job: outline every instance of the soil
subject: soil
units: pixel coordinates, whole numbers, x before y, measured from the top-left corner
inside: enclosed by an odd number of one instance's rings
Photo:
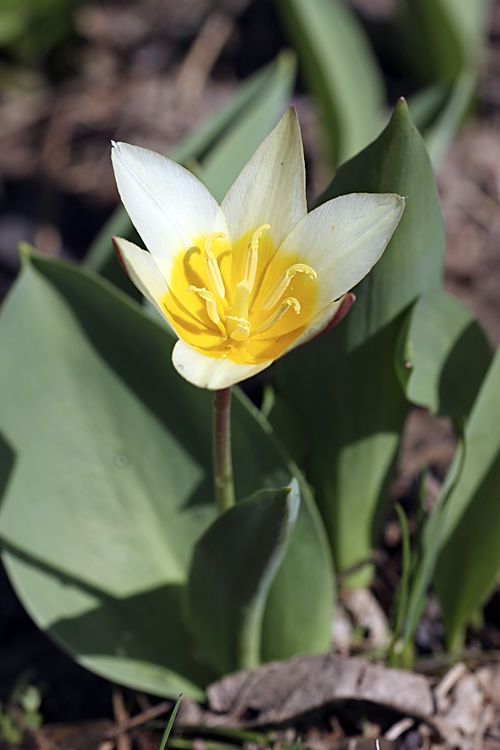
[[[0,296],[6,293],[18,270],[17,242],[29,241],[46,254],[79,261],[118,201],[109,161],[109,140],[116,137],[166,153],[202,118],[218,107],[245,77],[273,59],[287,44],[270,0],[226,0],[215,7],[209,0],[166,1],[144,5],[138,0],[81,4],[75,13],[75,30],[64,44],[53,50],[38,70],[18,65],[15,87],[2,72],[2,64],[14,64],[6,52],[0,60]],[[447,230],[445,289],[463,301],[477,315],[494,347],[500,340],[500,0],[493,4],[488,47],[475,110],[436,173]],[[19,603],[4,572],[0,568],[0,702],[5,703],[19,679],[39,687],[46,733],[25,735],[25,746],[129,748],[131,742],[142,748],[158,747],[158,739],[149,728],[112,737],[112,722],[125,725],[129,715],[150,709],[149,701],[131,691],[115,691],[111,685],[76,665],[35,627]],[[421,467],[429,465],[428,495],[436,495],[454,452],[455,442],[450,424],[415,409],[408,420],[393,496],[411,508],[415,495],[416,478]],[[399,578],[400,528],[392,514],[387,521],[372,601],[366,630],[368,640],[375,622],[383,622]],[[346,704],[341,720],[329,712],[314,713],[301,727],[303,741],[310,748],[372,747],[371,740],[350,740],[361,733],[361,718],[352,719],[352,706]],[[331,177],[318,148],[318,125],[315,112],[299,81],[295,98],[304,133],[310,198],[320,193]],[[350,0],[376,42],[383,37],[384,25],[394,8],[391,0]],[[431,599],[418,635],[420,649],[438,659],[443,647],[436,604]],[[476,647],[500,649],[500,593],[496,593],[487,608],[484,628],[474,636]],[[429,746],[442,740],[407,728],[403,747]],[[386,79],[391,103],[409,84],[389,70]],[[342,601],[342,613],[352,622],[361,603]],[[73,726],[63,740],[49,728],[54,721]],[[500,733],[491,732],[483,747],[500,748]],[[293,727],[277,738],[281,743],[296,742],[297,732]],[[75,723],[91,719],[93,730],[83,731]],[[376,731],[372,718],[365,720],[365,734]],[[470,672],[466,667],[455,683],[460,685]],[[347,639],[346,651],[352,650],[352,640]],[[108,719],[109,723],[94,723],[97,718]],[[377,599],[383,606],[375,615]],[[384,747],[395,747],[393,738]],[[390,725],[385,714],[381,724]]]

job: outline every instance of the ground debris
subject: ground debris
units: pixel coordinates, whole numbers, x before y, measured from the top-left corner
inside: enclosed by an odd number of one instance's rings
[[[208,708],[185,700],[182,705],[179,720],[181,724],[246,728],[295,723],[307,714],[323,709],[334,714],[338,706],[350,701],[373,704],[383,712],[388,710],[394,719],[382,732],[387,748],[425,748],[437,750],[475,750],[500,747],[499,665],[487,665],[474,670],[461,663],[455,665],[437,682],[434,677],[393,669],[358,658],[347,658],[331,654],[324,656],[304,657],[285,662],[274,662],[251,672],[237,672],[213,684],[207,690]],[[304,747],[325,750],[347,747],[367,747],[366,738],[344,737],[331,734],[302,739]],[[349,745],[347,740],[355,741],[359,744]]]
[[[422,718],[433,713],[434,704],[429,682],[424,676],[387,668],[359,658],[340,658],[329,654],[325,656],[304,657],[285,662],[274,662],[266,665],[253,672],[237,672],[210,686],[207,691],[209,707],[215,713],[223,714],[230,719],[235,718],[248,726],[282,723],[333,701],[346,700],[360,700],[373,702],[405,714]]]
[[[209,686],[207,690],[208,710],[203,710],[196,704],[185,702],[181,705],[180,723],[202,723],[208,726],[231,726],[248,727],[274,725],[292,721],[305,714],[337,701],[369,701],[407,716],[426,718],[434,714],[434,701],[430,683],[427,677],[371,663],[361,658],[345,658],[330,654],[320,656],[302,657],[287,661],[267,664],[252,672],[236,672]]]
[[[386,648],[390,645],[391,635],[388,625],[387,618],[381,606],[371,590],[366,589],[347,589],[339,591],[339,600],[345,610],[350,613],[356,625],[366,632],[366,637],[363,642],[363,648],[368,649]]]
[[[105,741],[106,733],[113,725],[113,721],[106,719],[99,719],[71,724],[50,724],[25,734],[22,748],[28,750],[110,750],[115,745]]]
[[[242,671],[227,676],[208,687],[206,706],[183,697],[176,723],[177,732],[189,731],[189,748],[206,748],[205,732],[258,729],[272,730],[272,747],[298,745],[307,750],[374,750],[374,737],[379,738],[381,750],[500,750],[500,664],[470,668],[463,663],[455,664],[438,680],[434,677],[390,668],[356,657],[350,658],[329,654],[267,664],[254,671]],[[162,735],[156,736],[150,722],[172,710],[174,701],[163,701],[131,717],[123,715],[115,721],[101,720],[65,725],[47,725],[24,734],[21,750],[119,750],[125,736],[132,750],[151,750],[158,747]],[[252,750],[248,742],[242,746],[242,750]]]

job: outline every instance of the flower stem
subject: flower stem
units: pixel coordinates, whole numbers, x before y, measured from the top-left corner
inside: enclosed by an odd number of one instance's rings
[[[215,391],[214,404],[213,464],[214,468],[214,484],[216,501],[219,514],[223,513],[235,504],[231,449],[230,407],[231,403],[231,387]]]

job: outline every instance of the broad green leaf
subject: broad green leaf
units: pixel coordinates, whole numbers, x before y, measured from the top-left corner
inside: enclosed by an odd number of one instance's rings
[[[377,265],[356,288],[356,302],[346,319],[350,348],[356,347],[391,321],[424,292],[441,287],[445,240],[444,224],[440,208],[431,164],[422,138],[411,120],[405,100],[400,98],[389,123],[378,139],[350,161],[341,166],[330,186],[321,197],[320,202],[351,192],[395,192],[407,198],[405,210],[395,234]]]
[[[477,607],[485,603],[495,586],[500,569],[500,382],[500,350],[495,356],[467,423],[464,434],[465,450],[461,472],[448,500],[444,518],[441,551],[439,555],[434,581],[441,606],[448,645],[452,648],[462,647],[465,628]],[[452,479],[457,472],[460,456],[456,456],[449,473]],[[442,493],[448,489],[446,483]]]
[[[482,51],[482,42],[490,6],[490,0],[414,0],[399,0],[400,17],[403,31],[404,51],[414,70],[423,82],[451,81],[462,73],[465,68],[472,67],[477,69]]]
[[[223,198],[226,192],[262,141],[276,124],[283,113],[292,90],[295,77],[295,59],[290,52],[284,52],[272,63],[239,86],[235,93],[225,105],[184,140],[170,156],[173,160],[188,167],[197,162],[201,162],[200,179],[205,175],[209,189],[213,188],[219,199]],[[115,259],[111,241],[112,236],[123,237],[142,245],[124,209],[119,206],[104,226],[94,242],[87,257],[86,264],[138,299],[132,285]]]
[[[304,75],[319,107],[324,129],[333,163],[337,164],[352,156],[367,144],[376,135],[380,122],[383,98],[383,86],[377,62],[361,27],[347,6],[337,0],[310,0],[306,3],[301,0],[278,0],[282,21],[299,56]]]
[[[428,84],[427,88],[413,96],[410,111],[416,115],[416,123],[422,132],[434,164],[439,164],[448,149],[470,106],[476,88],[484,47],[484,40],[489,8],[492,4],[489,0],[400,0],[400,6],[405,53],[418,79]],[[426,105],[441,98],[439,105],[432,113]],[[427,114],[423,122],[421,116]]]
[[[325,652],[330,647],[331,641],[330,629],[335,600],[335,582],[331,555],[325,530],[310,488],[295,465],[287,459],[289,475],[297,477],[300,485],[301,502],[297,522],[284,560],[276,575],[268,596],[264,617],[261,652],[263,662],[289,658],[297,654]],[[252,451],[263,451],[266,456],[269,448],[261,439],[261,433],[269,435],[274,443],[275,437],[268,422],[259,410],[251,404],[241,391],[236,391],[240,399],[255,418],[246,424],[233,418],[233,430],[241,429]],[[272,488],[279,486],[279,482],[268,482],[265,486]],[[240,454],[240,462],[245,462],[245,453]],[[282,446],[279,453],[283,462]],[[313,610],[315,617],[309,616]]]
[[[469,109],[477,84],[477,71],[467,68],[450,84],[439,82],[428,86],[410,97],[408,104],[413,121],[423,135],[430,156],[434,165],[438,166],[446,154]]]
[[[302,464],[308,479],[312,483],[333,551],[336,567],[343,572],[368,560],[376,543],[405,418],[408,408],[393,365],[397,340],[408,306],[424,292],[440,287],[444,249],[444,230],[431,167],[422,139],[410,120],[405,102],[400,101],[389,124],[378,139],[356,157],[341,167],[321,201],[351,192],[395,192],[408,197],[405,213],[381,260],[355,290],[357,300],[347,318],[335,329],[311,344],[292,353],[276,365],[276,390],[289,404],[302,428],[308,450]],[[349,585],[366,585],[371,575],[371,567],[366,567],[347,580]]]
[[[484,332],[472,313],[459,301],[441,291],[433,291],[422,296],[416,303],[409,316],[408,327],[403,333],[397,360],[398,371],[408,400],[414,404],[428,408],[435,415],[460,419],[469,415],[492,358],[491,349]]]
[[[374,571],[369,563],[378,535],[407,408],[392,362],[402,319],[398,318],[349,354],[347,319],[337,328],[300,350],[293,352],[275,366],[275,382],[278,392],[294,407],[297,421],[301,424],[307,448],[302,466],[308,479],[315,489],[315,495],[331,545],[336,567],[341,573],[364,563],[361,569],[343,582],[350,586],[368,585]],[[275,424],[272,411],[270,421],[278,431],[282,423]]]
[[[430,84],[412,94],[407,100],[410,115],[413,122],[420,132],[423,133],[438,119],[446,104],[453,86],[449,83],[439,82]]]
[[[177,695],[181,690],[194,697],[202,697],[205,684],[215,676],[186,630],[181,614],[181,595],[188,573],[193,547],[215,517],[211,476],[212,393],[192,387],[175,373],[170,361],[173,338],[128,298],[97,277],[64,263],[34,257],[26,264],[0,315],[0,389],[10,397],[0,403],[0,425],[13,467],[0,510],[0,530],[7,569],[20,596],[34,620],[81,663],[111,680],[160,695]],[[241,397],[234,398],[233,423],[234,468],[238,497],[248,496],[260,489],[285,486],[297,472],[278,445],[264,419]],[[297,601],[288,600],[290,621],[296,606],[319,610],[320,616],[303,636],[303,650],[316,649],[318,637],[328,633],[333,589],[331,564],[323,537],[315,532],[319,521],[306,486],[297,525],[311,534],[311,580],[305,592],[292,587]],[[280,572],[286,583],[303,553],[293,539]],[[277,577],[267,600],[271,607]]]
[[[477,73],[469,69],[465,69],[455,80],[444,105],[438,116],[423,133],[428,150],[434,165],[438,166],[446,154],[466,116],[474,96],[477,84]]]
[[[287,400],[286,400],[274,389],[272,383],[267,385],[264,392],[264,397],[261,406],[262,413],[268,418],[272,414],[272,421],[274,429],[281,437],[281,441],[291,457],[300,465],[303,461],[307,450],[306,441],[299,421],[295,412]]]
[[[214,667],[220,675],[240,669],[255,669],[261,662],[262,629],[265,606],[270,587],[282,562],[296,521],[300,503],[299,487],[296,482],[289,488],[262,491],[236,505],[218,518],[198,541],[195,547],[186,590],[186,603],[187,621],[196,640],[202,647]]]

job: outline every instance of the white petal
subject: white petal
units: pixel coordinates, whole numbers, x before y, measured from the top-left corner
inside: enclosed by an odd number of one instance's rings
[[[188,345],[180,339],[176,344],[173,351],[172,360],[175,368],[179,374],[195,386],[212,390],[219,390],[233,385],[254,375],[272,365],[272,359],[259,365],[245,365],[233,363],[226,359],[215,359],[202,354]]]
[[[113,238],[117,255],[124,266],[131,280],[141,292],[154,306],[162,316],[167,320],[162,302],[168,292],[168,287],[152,255],[130,242],[122,238]]]
[[[150,252],[154,255],[159,267],[168,283],[172,261],[180,249],[192,247],[200,236],[207,235],[217,231],[228,233],[227,226],[222,211],[213,197],[201,182],[184,168],[167,158],[148,150],[122,143],[113,143],[112,160],[119,192],[123,203],[133,223]]]
[[[318,309],[323,309],[329,302],[342,296],[359,282],[379,259],[397,226],[404,209],[404,199],[395,194],[350,194],[329,201],[307,215],[286,238],[278,252],[292,254],[293,258],[300,257],[300,261],[309,265],[316,271],[319,294]]]
[[[222,203],[222,209],[227,221],[233,242],[250,230],[254,230],[265,224],[271,224],[269,235],[277,247],[300,219],[306,215],[307,211],[305,192],[305,170],[302,143],[299,124],[295,110],[290,108],[275,128],[259,147],[228,192]]]

